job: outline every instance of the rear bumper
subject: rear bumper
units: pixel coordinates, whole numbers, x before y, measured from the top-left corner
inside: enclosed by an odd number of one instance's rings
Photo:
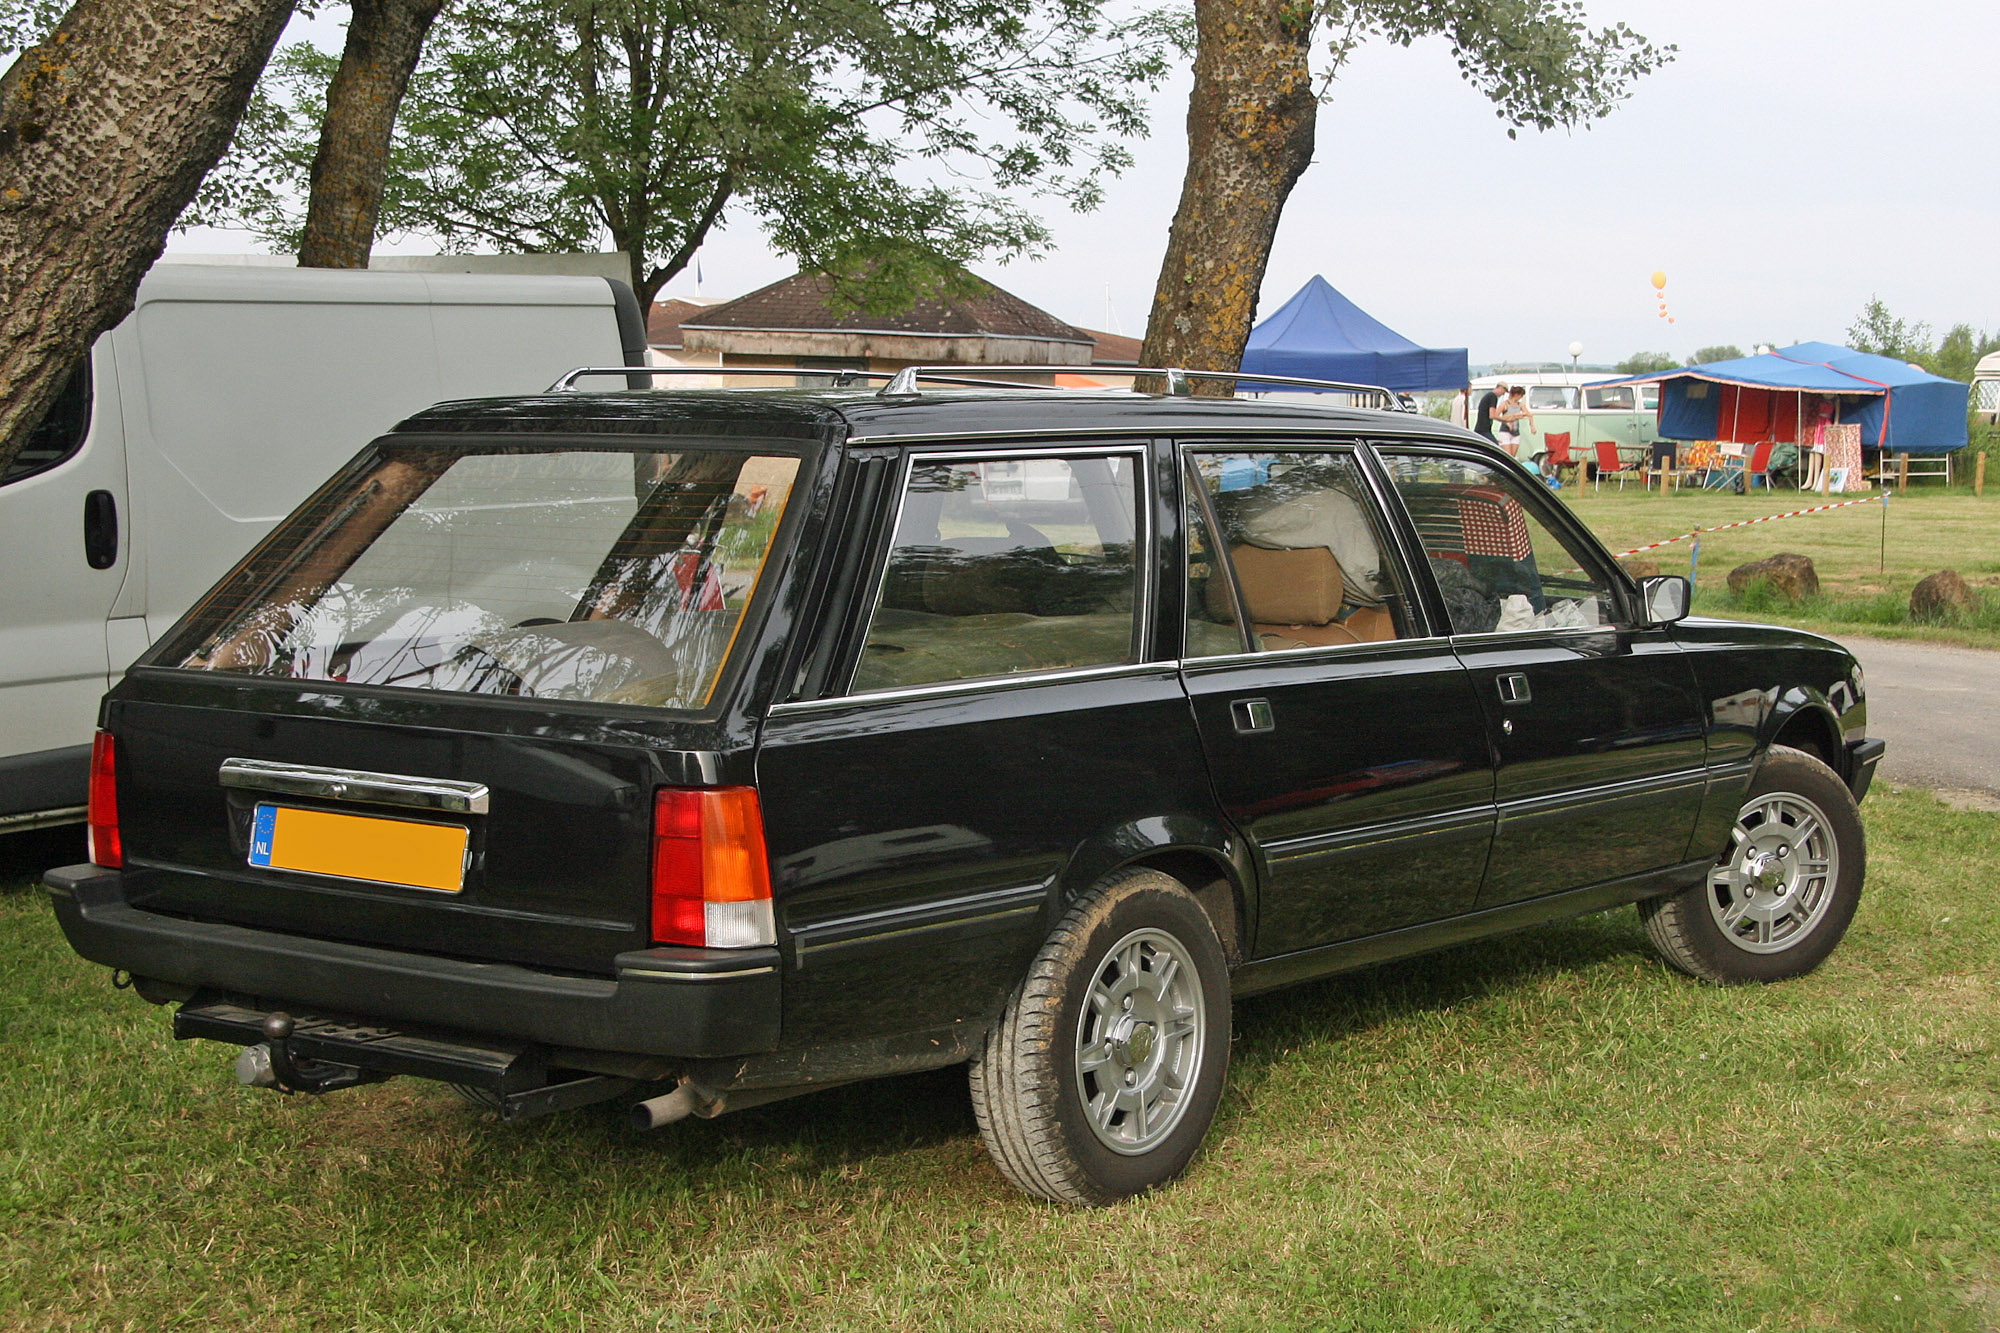
[[[1873,776],[1886,748],[1885,740],[1878,738],[1864,738],[1846,742],[1847,782],[1858,803],[1864,798],[1872,782]]]
[[[267,1001],[572,1048],[695,1059],[758,1053],[777,1046],[781,1015],[780,957],[776,949],[717,950],[667,947],[618,954],[612,980],[392,950],[163,915],[135,908],[125,900],[122,872],[85,865],[52,870],[44,877],[61,928],[77,953],[91,961],[162,982],[258,997]]]

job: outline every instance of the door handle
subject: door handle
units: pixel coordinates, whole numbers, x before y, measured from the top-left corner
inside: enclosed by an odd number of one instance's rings
[[[117,507],[111,491],[99,489],[87,493],[84,504],[84,549],[89,568],[101,570],[111,568],[117,562],[119,543]]]
[[[1521,673],[1503,673],[1496,678],[1496,685],[1503,704],[1520,704],[1530,702],[1532,698],[1531,690],[1527,677]]]
[[[1274,718],[1269,702],[1261,698],[1233,700],[1230,705],[1232,720],[1236,731],[1240,733],[1266,732],[1274,729]]]

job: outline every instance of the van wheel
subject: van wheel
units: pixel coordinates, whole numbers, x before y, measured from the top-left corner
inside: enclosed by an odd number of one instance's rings
[[[468,1106],[482,1110],[497,1112],[503,1110],[504,1104],[500,1094],[488,1089],[472,1085],[456,1083],[446,1083],[445,1087]]]
[[[970,1067],[972,1099],[982,1137],[1001,1173],[1029,1194],[1078,1205],[1101,1206],[1156,1188],[1184,1172],[1212,1122],[1226,1077],[1231,1027],[1229,984],[1223,951],[1206,913],[1182,884],[1159,871],[1137,870],[1112,877],[1079,899],[1056,927]]]
[[[1865,871],[1865,841],[1857,804],[1845,784],[1817,758],[1789,747],[1773,747],[1758,771],[1724,848],[1703,882],[1679,893],[1641,902],[1638,908],[1652,943],[1670,964],[1691,975],[1721,985],[1772,981],[1808,974],[1829,956],[1848,928],[1859,902]]]

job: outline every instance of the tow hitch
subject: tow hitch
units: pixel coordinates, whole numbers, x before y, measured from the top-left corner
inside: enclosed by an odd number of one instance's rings
[[[317,1094],[389,1079],[390,1073],[322,1060],[294,1060],[289,1041],[297,1025],[290,1015],[280,1012],[268,1016],[261,1025],[265,1042],[245,1048],[235,1064],[236,1078],[247,1086],[272,1087],[286,1093]]]
[[[523,1119],[616,1098],[641,1085],[641,1079],[551,1067],[549,1050],[535,1045],[495,1042],[455,1032],[386,1026],[365,1019],[275,1011],[244,998],[199,991],[177,1010],[173,1027],[177,1038],[219,1040],[245,1047],[235,1062],[236,1077],[244,1084],[292,1093],[320,1094],[407,1074],[484,1092],[504,1120]]]

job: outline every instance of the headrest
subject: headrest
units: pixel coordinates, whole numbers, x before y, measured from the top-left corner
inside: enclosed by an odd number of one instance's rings
[[[1331,551],[1323,546],[1292,549],[1269,549],[1247,545],[1232,546],[1230,553],[1244,600],[1246,613],[1252,624],[1325,625],[1335,620],[1342,606],[1343,584],[1340,569]],[[1207,594],[1210,613],[1222,621],[1232,620],[1224,587],[1219,579],[1209,580]]]

